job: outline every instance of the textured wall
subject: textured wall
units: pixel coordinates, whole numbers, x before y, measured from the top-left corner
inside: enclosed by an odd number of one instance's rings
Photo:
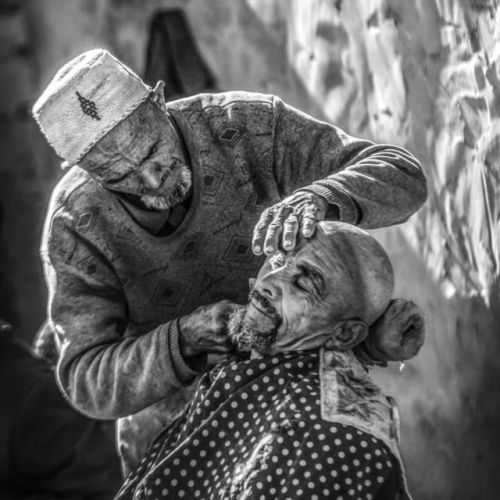
[[[7,217],[12,268],[25,335],[42,315],[44,297],[40,287],[35,241],[38,237],[42,206],[58,173],[56,160],[14,103],[29,103],[63,61],[92,46],[105,46],[142,73],[150,15],[159,7],[180,6],[186,10],[202,52],[222,88],[272,92],[304,110],[342,126],[353,134],[406,146],[422,160],[428,176],[430,196],[427,205],[402,227],[378,231],[396,266],[398,295],[416,299],[427,315],[429,338],[419,357],[408,364],[401,375],[396,366],[377,375],[382,384],[397,397],[401,410],[403,450],[415,499],[496,499],[500,490],[499,458],[500,306],[499,255],[500,210],[499,137],[500,44],[500,11],[494,1],[480,0],[207,0],[26,0],[23,10],[0,9],[0,17],[14,16],[17,24],[2,37],[14,40],[2,58],[2,83],[9,83],[9,93],[0,103],[3,162],[0,168],[0,192],[10,200]]]
[[[315,102],[322,102],[325,115],[352,133],[409,147],[423,162],[429,179],[430,197],[426,207],[403,227],[378,232],[396,265],[398,294],[415,299],[425,311],[428,321],[429,339],[420,356],[399,376],[396,368],[379,376],[383,384],[397,397],[402,412],[402,445],[415,498],[499,498],[499,395],[496,387],[500,379],[500,298],[499,263],[500,209],[499,140],[500,12],[495,2],[422,0],[386,1],[381,0],[289,2],[274,2],[274,11],[265,0],[249,1],[272,31],[280,38],[289,60]]]

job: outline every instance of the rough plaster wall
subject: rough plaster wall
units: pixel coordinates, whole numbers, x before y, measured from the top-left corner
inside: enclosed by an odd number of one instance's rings
[[[423,161],[429,180],[430,196],[426,207],[403,227],[376,232],[391,254],[397,273],[397,294],[417,300],[427,315],[429,338],[419,357],[399,376],[396,366],[377,377],[397,398],[401,409],[403,449],[412,490],[416,498],[499,498],[499,403],[500,305],[499,284],[500,178],[498,166],[499,140],[500,12],[495,2],[383,0],[287,2],[273,2],[273,10],[265,0],[249,0],[268,27],[281,37],[281,45],[286,45],[288,59],[315,101],[324,103],[325,115],[354,134],[407,146]]]
[[[16,26],[3,37],[13,41],[12,50],[2,54],[2,84],[8,84],[9,92],[1,102],[2,163],[0,169],[0,192],[9,199],[7,219],[13,276],[26,338],[43,316],[43,300],[36,250],[42,212],[50,188],[60,174],[56,160],[34,127],[13,110],[15,103],[31,102],[61,63],[87,48],[104,45],[139,72],[143,71],[148,22],[156,8],[178,6],[185,8],[202,52],[217,77],[220,87],[272,92],[316,116],[327,118],[354,134],[407,146],[421,158],[429,178],[430,198],[425,208],[403,227],[376,232],[390,253],[397,271],[397,294],[415,299],[427,314],[429,338],[419,358],[409,363],[401,376],[396,367],[377,375],[386,388],[398,398],[402,421],[402,444],[412,491],[417,499],[454,498],[497,498],[500,486],[499,461],[499,369],[500,307],[498,266],[500,177],[498,173],[499,127],[500,47],[496,30],[500,13],[492,1],[404,0],[392,1],[372,0],[161,0],[31,0],[23,2],[23,10],[0,11],[1,17],[16,16]]]

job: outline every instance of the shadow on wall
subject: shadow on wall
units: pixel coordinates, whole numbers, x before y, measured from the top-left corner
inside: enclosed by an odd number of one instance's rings
[[[215,78],[201,55],[199,51],[185,15],[181,9],[161,10],[154,15],[151,24],[146,56],[146,68],[143,80],[153,88],[160,79],[166,83],[164,91],[166,100],[170,100],[208,91],[216,91],[217,88]]]

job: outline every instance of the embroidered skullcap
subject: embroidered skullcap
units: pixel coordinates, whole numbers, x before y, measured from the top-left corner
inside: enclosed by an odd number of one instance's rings
[[[355,226],[341,222],[323,221],[318,224],[315,237],[323,239],[331,250],[331,260],[342,280],[342,293],[339,302],[341,308],[370,325],[384,312],[392,298],[394,287],[394,275],[392,266],[388,256],[384,249],[375,238],[365,231]]]
[[[33,115],[47,139],[58,155],[66,160],[62,167],[74,165],[91,149],[94,144],[131,113],[150,95],[151,89],[129,68],[119,61],[104,49],[94,49],[85,52],[70,61],[59,70],[36,102],[33,108]]]

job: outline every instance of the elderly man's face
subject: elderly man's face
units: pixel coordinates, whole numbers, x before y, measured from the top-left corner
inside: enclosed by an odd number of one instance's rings
[[[279,253],[267,259],[260,271],[250,296],[250,303],[230,320],[230,331],[233,339],[241,350],[253,350],[263,353],[320,348],[330,337],[333,326],[340,320],[356,317],[357,312],[352,306],[355,302],[355,283],[344,263],[333,250],[327,236],[318,230],[316,236],[307,242],[303,241],[293,251]]]
[[[84,168],[110,190],[137,196],[145,207],[156,210],[165,210],[182,201],[191,185],[191,173],[185,163],[177,134],[163,112],[153,102],[147,101],[144,104],[102,138],[83,159],[80,164]]]

